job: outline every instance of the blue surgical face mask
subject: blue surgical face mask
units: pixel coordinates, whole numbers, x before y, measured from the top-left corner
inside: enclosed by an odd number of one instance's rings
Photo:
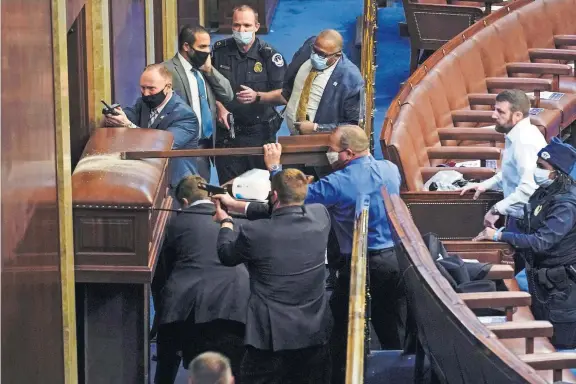
[[[242,32],[238,31],[233,31],[233,37],[237,44],[242,45],[249,45],[252,40],[254,35],[254,31],[247,31]]]
[[[327,61],[328,63],[328,58],[326,57],[322,57],[317,54],[313,52],[312,51],[310,59],[313,67],[313,68],[320,71],[326,69],[328,66]]]
[[[544,169],[538,168],[536,168],[534,172],[534,180],[538,186],[546,187],[552,184],[554,180],[549,178],[552,171]]]

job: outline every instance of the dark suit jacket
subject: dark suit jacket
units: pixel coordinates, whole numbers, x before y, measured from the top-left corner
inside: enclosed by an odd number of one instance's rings
[[[166,130],[172,133],[174,137],[174,142],[173,149],[194,149],[198,147],[198,121],[192,109],[176,94],[172,92],[172,96],[150,128],[157,129]],[[174,158],[170,160],[171,166],[170,184],[175,187],[181,179],[192,174],[197,174],[197,171],[194,158]],[[128,107],[123,110],[130,121],[139,127],[147,128],[150,114],[150,109],[143,103],[140,97],[133,107]]]
[[[196,324],[203,323],[218,319],[231,320],[245,323],[248,299],[250,293],[248,272],[243,264],[232,268],[222,265],[217,255],[216,246],[220,226],[211,219],[215,207],[211,204],[200,204],[185,209],[186,213],[180,213],[172,219],[167,228],[165,240],[156,271],[152,287],[159,324],[164,324],[186,320],[191,313]]]
[[[228,228],[221,228],[218,240],[218,254],[223,264],[231,267],[245,262],[250,274],[251,291],[246,322],[246,344],[262,349],[275,351],[300,349],[325,344],[329,337],[330,312],[328,306],[324,284],[325,276],[325,254],[330,226],[330,218],[325,207],[318,204],[286,207],[276,209],[269,218],[252,221],[241,225],[238,236]]]
[[[323,94],[315,117],[314,122],[320,124],[358,124],[360,112],[360,103],[361,91],[365,85],[361,73],[357,66],[353,63],[343,54],[336,66],[327,84]],[[303,45],[295,54],[286,72],[282,94],[288,102],[291,95],[295,79],[298,72],[303,63],[309,59],[312,51],[311,47],[316,38],[315,36],[308,39]]]
[[[212,74],[208,75],[202,72],[202,75],[205,80],[207,92],[207,96],[213,120],[214,133],[216,133],[217,116],[216,101],[217,100],[223,103],[227,103],[233,100],[234,94],[229,81],[219,72],[214,67]],[[172,73],[173,79],[173,90],[189,105],[191,106],[192,94],[186,72],[177,54],[173,58],[164,62],[164,66]],[[215,139],[215,134],[213,138]]]

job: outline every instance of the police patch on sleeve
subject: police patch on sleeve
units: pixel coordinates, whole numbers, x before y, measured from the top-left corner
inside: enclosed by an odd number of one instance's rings
[[[274,64],[278,67],[282,67],[284,65],[284,61],[282,55],[279,53],[275,53],[272,57],[271,59]]]

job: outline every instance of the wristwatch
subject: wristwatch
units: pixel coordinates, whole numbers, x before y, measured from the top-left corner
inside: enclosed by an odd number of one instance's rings
[[[271,172],[275,172],[280,170],[281,169],[281,165],[277,164],[272,164],[274,165],[270,166],[269,171]]]
[[[220,221],[220,225],[227,223],[234,224],[234,222],[232,218],[228,217],[226,218],[225,218]]]
[[[261,97],[259,93],[258,92],[255,99],[255,103],[259,103],[261,99]]]

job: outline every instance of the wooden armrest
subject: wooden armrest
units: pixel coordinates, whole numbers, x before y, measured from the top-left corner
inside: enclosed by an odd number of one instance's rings
[[[459,110],[451,112],[452,118],[454,123],[463,122],[488,123],[494,123],[494,119],[492,117],[493,111],[469,110]]]
[[[553,333],[553,325],[547,321],[515,321],[496,324],[490,324],[486,327],[499,338],[503,339],[522,338],[547,337],[552,337]]]
[[[529,49],[529,55],[530,59],[543,59],[562,60],[571,61],[576,60],[576,50],[566,49],[550,49],[538,48]]]
[[[476,167],[421,167],[420,170],[424,182],[428,181],[432,176],[441,171],[445,171],[454,170],[459,172],[463,174],[466,179],[485,180],[490,178],[494,176],[496,172],[495,170],[490,168]]]
[[[506,65],[506,67],[509,74],[518,73],[548,74],[555,75],[568,75],[572,74],[572,68],[566,64],[546,63],[510,63]]]
[[[474,160],[496,160],[500,159],[501,149],[494,147],[470,147],[448,146],[427,148],[427,154],[430,159],[451,159]]]
[[[554,370],[553,381],[558,381],[562,380],[562,370],[576,367],[576,353],[572,352],[554,352],[550,353],[541,353],[537,354],[517,355],[521,360],[536,370]]]
[[[491,280],[510,279],[514,278],[514,270],[511,266],[503,264],[494,264],[490,269],[485,278]]]
[[[504,142],[505,138],[504,134],[495,131],[494,127],[463,128],[456,127],[454,128],[441,128],[437,130],[440,140],[460,140],[483,141],[487,141]]]
[[[483,93],[471,93],[473,94],[468,94],[468,98],[470,106],[471,105],[487,105],[494,106],[496,101],[496,98],[497,94]]]
[[[486,87],[489,89],[518,89],[530,92],[537,91],[548,91],[552,90],[552,80],[547,79],[535,78],[508,78],[494,77],[486,78]]]
[[[480,293],[460,293],[458,295],[470,309],[485,308],[493,308],[510,307],[529,306],[531,303],[531,295],[526,292],[484,292]]]
[[[559,47],[562,46],[576,46],[576,35],[555,35],[554,37],[554,41],[555,45]]]

